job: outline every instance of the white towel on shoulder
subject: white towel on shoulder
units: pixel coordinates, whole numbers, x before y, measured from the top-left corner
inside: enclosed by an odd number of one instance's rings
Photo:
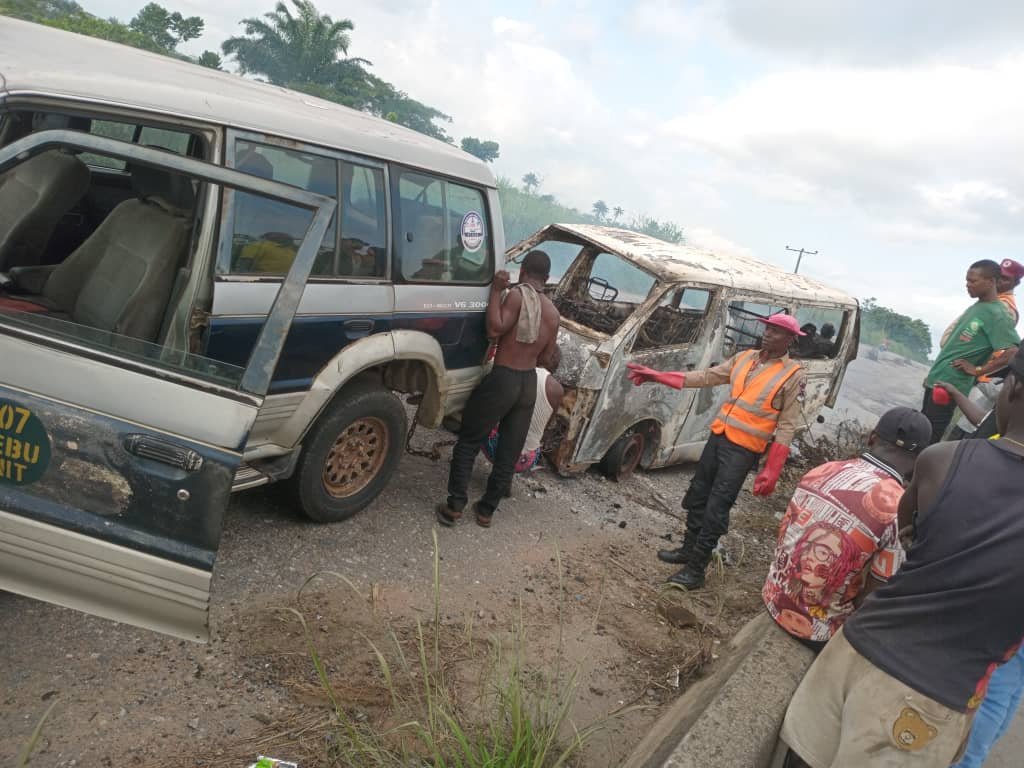
[[[535,343],[539,335],[541,318],[541,298],[535,288],[525,283],[520,283],[518,287],[522,296],[522,302],[517,325],[516,338],[517,342],[529,344]]]

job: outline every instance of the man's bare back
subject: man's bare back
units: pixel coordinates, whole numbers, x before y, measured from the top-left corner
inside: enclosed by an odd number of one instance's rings
[[[553,367],[557,346],[557,332],[559,324],[559,313],[549,298],[542,293],[544,285],[524,274],[522,281],[535,289],[539,295],[541,309],[540,326],[536,341],[528,344],[517,340],[517,327],[523,301],[521,290],[514,286],[502,302],[502,292],[509,284],[509,273],[502,270],[496,273],[492,286],[487,313],[487,327],[488,337],[497,339],[497,351],[493,364],[516,370],[531,370],[539,366],[549,368]]]

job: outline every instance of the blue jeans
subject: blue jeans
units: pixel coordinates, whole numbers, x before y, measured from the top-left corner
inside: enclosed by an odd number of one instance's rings
[[[984,763],[991,749],[1013,721],[1024,691],[1024,645],[1010,660],[996,669],[990,680],[987,693],[975,716],[967,748],[963,757],[952,768],[980,768]]]

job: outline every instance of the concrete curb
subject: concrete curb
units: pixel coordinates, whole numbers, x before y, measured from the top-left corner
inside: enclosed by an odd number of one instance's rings
[[[730,654],[712,675],[693,686],[659,719],[625,762],[623,768],[703,768],[708,765],[726,768],[767,768],[772,764],[781,725],[790,699],[815,657],[813,652],[783,631],[765,612],[745,625],[729,644]]]

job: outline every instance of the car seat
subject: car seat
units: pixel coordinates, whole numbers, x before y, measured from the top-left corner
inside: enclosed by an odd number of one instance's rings
[[[190,178],[135,164],[129,168],[135,198],[121,203],[112,211],[91,236],[48,276],[38,297],[25,297],[76,323],[153,342],[159,331],[176,273],[185,260],[189,243],[195,195]],[[17,270],[11,276],[17,279]]]
[[[90,172],[87,166],[75,156],[60,150],[50,150],[21,163],[0,176],[0,272],[14,267],[40,264],[48,243],[58,223],[85,195],[90,186]]]

